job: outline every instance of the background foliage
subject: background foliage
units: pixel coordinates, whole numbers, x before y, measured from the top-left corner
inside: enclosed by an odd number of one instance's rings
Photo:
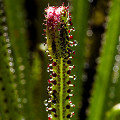
[[[42,36],[44,27],[42,24],[44,21],[44,10],[47,6],[48,2],[52,6],[60,6],[64,1],[66,5],[70,4],[70,12],[72,13],[73,25],[76,31],[72,33],[74,37],[78,42],[77,47],[73,48],[76,52],[76,54],[72,62],[75,66],[75,70],[72,71],[72,74],[76,74],[77,78],[75,82],[74,94],[75,96],[71,99],[76,106],[73,110],[75,111],[75,116],[71,119],[76,120],[119,120],[120,112],[120,93],[119,95],[120,87],[120,76],[119,78],[120,70],[119,71],[120,63],[120,13],[119,15],[120,7],[120,0],[65,0],[67,1],[59,0],[0,0],[0,120],[47,120],[47,114],[46,109],[44,105],[44,100],[48,98],[47,91],[47,87],[48,85],[47,80],[49,79],[49,75],[46,71],[49,60],[45,52],[45,48],[43,44],[45,40],[44,36]]]

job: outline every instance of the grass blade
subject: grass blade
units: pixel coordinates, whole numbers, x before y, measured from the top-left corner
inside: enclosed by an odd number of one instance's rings
[[[107,30],[105,36],[106,37],[105,40],[106,40],[103,46],[103,50],[101,56],[101,62],[98,67],[97,72],[95,84],[95,86],[93,90],[93,95],[90,107],[90,113],[88,117],[88,120],[100,120],[104,118],[106,106],[107,101],[106,98],[109,86],[109,81],[111,77],[113,67],[114,59],[116,52],[116,46],[118,43],[118,39],[120,31],[120,13],[119,15],[120,7],[120,0],[113,0],[113,5],[110,12],[110,21],[109,21]]]

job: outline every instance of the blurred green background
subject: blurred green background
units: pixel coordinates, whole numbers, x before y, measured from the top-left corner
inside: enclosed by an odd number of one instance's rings
[[[119,71],[120,63],[120,0],[65,0],[67,1],[59,0],[0,0],[0,120],[47,120],[48,113],[46,112],[46,108],[44,105],[44,100],[48,98],[47,90],[49,75],[47,72],[47,64],[50,62],[45,52],[46,47],[43,44],[46,40],[44,36],[42,35],[45,28],[43,24],[45,19],[44,14],[45,14],[44,10],[48,5],[53,6],[60,6],[64,1],[65,6],[70,5],[69,9],[71,13],[72,17],[73,26],[75,27],[75,32],[72,32],[74,39],[78,41],[78,45],[72,49],[76,51],[76,53],[72,62],[75,66],[75,70],[71,72],[77,76],[76,82],[74,81],[75,85],[74,92],[74,96],[72,100],[76,107],[72,109],[75,111],[75,115],[71,120],[120,120],[119,116],[120,112],[119,107],[115,111],[113,106],[120,102],[120,80],[119,76],[120,70]]]

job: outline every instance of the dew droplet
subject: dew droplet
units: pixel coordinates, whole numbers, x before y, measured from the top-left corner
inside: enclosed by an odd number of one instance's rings
[[[40,49],[44,51],[47,51],[47,45],[43,43],[42,42],[39,46]]]
[[[8,38],[6,38],[6,42],[10,42],[10,39]]]
[[[75,114],[74,110],[73,112],[71,112],[72,115],[76,115]]]
[[[70,35],[69,38],[72,39],[73,39],[73,35]]]
[[[4,17],[6,16],[2,17],[2,21],[5,22],[6,21],[6,17]]]
[[[73,26],[72,31],[75,31],[75,28]]]
[[[112,83],[114,83],[114,85],[117,81],[117,79],[115,78],[113,78]]]
[[[70,97],[74,96],[74,94],[69,94]]]
[[[120,51],[120,45],[117,45],[117,50]]]
[[[48,106],[48,101],[46,100],[44,100],[44,105],[47,106]]]
[[[71,52],[74,54],[75,54],[75,51]]]
[[[8,53],[11,54],[11,50],[9,49],[8,48]]]
[[[72,30],[68,30],[68,33],[72,32],[70,31]]]
[[[120,60],[120,55],[116,55],[115,58],[115,59],[118,63]]]
[[[75,39],[73,42],[74,47],[75,45],[76,47],[78,43]]]
[[[21,84],[26,84],[26,82],[23,78],[21,81]]]
[[[93,31],[91,30],[87,30],[87,36],[89,36],[89,37],[93,35]]]
[[[120,69],[119,68],[118,66],[114,66],[113,69],[114,72],[116,72]]]
[[[3,36],[7,37],[8,35],[8,33],[4,33]]]
[[[10,47],[11,45],[12,44],[7,44],[7,47]]]
[[[22,72],[25,68],[25,66],[24,65],[20,65],[19,68]]]
[[[69,106],[74,107],[75,107],[75,104],[73,104]]]
[[[73,68],[75,68],[75,65],[73,65]]]
[[[13,62],[9,62],[9,66],[13,66]]]
[[[10,66],[10,71],[13,73],[15,73],[15,69],[11,67]]]
[[[11,57],[8,58],[10,59],[8,60],[13,61],[13,58]]]
[[[17,101],[20,102],[21,102],[21,98],[18,98]]]
[[[76,76],[74,75],[73,74],[73,79],[76,80]]]
[[[9,27],[5,26],[3,27],[4,31],[7,31],[9,29],[7,28]]]

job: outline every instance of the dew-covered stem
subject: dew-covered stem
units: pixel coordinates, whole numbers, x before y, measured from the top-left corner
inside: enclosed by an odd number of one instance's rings
[[[71,16],[69,16],[69,12],[68,8],[70,7],[65,7],[63,3],[63,5],[59,7],[49,7],[45,9],[47,15],[45,15],[46,19],[46,24],[45,22],[46,28],[46,34],[48,50],[45,52],[48,52],[48,55],[50,58],[51,63],[49,64],[48,65],[48,72],[50,72],[50,78],[47,82],[51,85],[49,86],[48,87],[48,93],[50,97],[48,101],[46,99],[45,101],[45,105],[48,106],[46,109],[49,113],[48,114],[48,120],[67,120],[71,118],[74,114],[74,110],[73,113],[70,108],[75,106],[71,101],[71,96],[73,96],[72,89],[74,86],[71,82],[73,80],[75,80],[75,75],[70,75],[71,73],[71,69],[76,67],[73,65],[69,65],[71,64],[71,60],[73,57],[69,54],[75,54],[75,51],[71,50],[71,46],[75,45],[76,47],[77,43],[74,39],[74,41],[70,41],[70,39],[73,39],[73,36],[69,33],[74,30],[74,28],[70,29],[69,28],[70,24],[72,27]]]

